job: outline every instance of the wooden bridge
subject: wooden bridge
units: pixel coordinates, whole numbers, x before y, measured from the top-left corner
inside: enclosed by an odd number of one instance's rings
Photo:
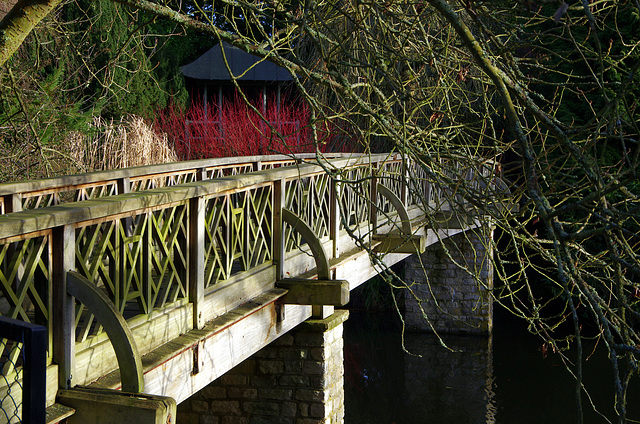
[[[166,396],[180,403],[271,342],[313,316],[323,318],[348,301],[349,292],[383,269],[445,238],[478,225],[476,219],[453,211],[451,189],[431,183],[427,170],[397,154],[361,155],[338,154],[317,159],[314,155],[248,157],[175,163],[0,185],[0,255],[0,315],[45,326],[48,330],[46,401],[51,423],[65,416],[56,401],[64,390],[80,386]],[[458,171],[480,188],[492,185],[492,168],[488,167]],[[4,375],[20,374],[19,348],[12,350],[9,342],[2,353],[15,368],[5,367]],[[3,391],[20,392],[17,384],[5,381]]]

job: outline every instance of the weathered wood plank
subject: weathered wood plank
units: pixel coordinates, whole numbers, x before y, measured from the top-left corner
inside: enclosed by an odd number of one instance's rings
[[[53,360],[60,365],[58,382],[61,388],[70,388],[73,383],[72,379],[75,372],[75,360],[74,307],[73,298],[67,293],[67,275],[68,271],[75,268],[75,231],[71,225],[55,228],[52,233],[53,263],[52,311],[53,351]]]
[[[83,424],[87,423],[96,424],[118,423],[127,424],[163,424],[175,422],[176,410],[176,401],[170,398],[139,393],[134,396],[128,393],[113,390],[80,387],[69,390],[61,390],[58,397],[60,403],[72,407],[75,411],[68,420],[68,424]]]
[[[60,404],[54,403],[46,409],[46,424],[56,424],[62,422],[67,418],[71,416],[75,413],[75,409],[65,406]]]
[[[276,281],[275,287],[285,289],[289,292],[280,300],[286,304],[311,305],[322,305],[345,306],[349,301],[349,282],[345,280],[311,280],[295,278]]]
[[[426,247],[426,237],[418,235],[390,234],[378,234],[373,236],[373,240],[381,242],[374,248],[374,252],[381,253],[402,253],[419,254],[425,251]]]
[[[145,386],[148,393],[172,397],[179,403],[186,399],[275,339],[307,319],[311,316],[311,306],[285,305],[285,317],[283,321],[277,320],[276,303],[287,291],[279,289],[272,289],[238,308],[206,324],[202,330],[193,330],[143,357],[143,365],[145,369]],[[119,384],[116,372],[111,374],[93,384],[93,387],[118,388]],[[194,356],[199,357],[198,372],[194,373]],[[197,348],[198,355],[193,354]]]

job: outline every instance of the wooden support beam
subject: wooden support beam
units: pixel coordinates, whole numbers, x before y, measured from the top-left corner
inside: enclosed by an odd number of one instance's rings
[[[74,413],[67,418],[69,424],[77,424],[91,423],[96,424],[119,423],[142,424],[163,424],[175,422],[177,404],[175,400],[169,397],[144,394],[134,394],[113,390],[81,387],[68,390],[60,390],[57,399],[58,403],[74,409]]]
[[[122,383],[123,390],[132,393],[141,393],[144,388],[144,384],[141,359],[132,334],[126,322],[113,303],[96,285],[80,274],[71,270],[67,275],[67,290],[69,294],[77,299],[85,305],[103,327],[108,335],[117,357]]]
[[[281,298],[281,302],[285,304],[310,305],[322,305],[343,306],[349,302],[349,283],[345,280],[315,280],[291,278],[278,281],[275,284],[276,287],[288,290],[287,294]]]
[[[407,210],[404,203],[398,197],[398,196],[385,186],[379,183],[377,185],[377,192],[381,195],[385,197],[393,206],[396,210],[401,220],[400,222],[402,233],[408,235],[413,233],[411,222],[409,218]]]
[[[374,252],[383,253],[401,253],[418,254],[423,253],[426,249],[426,236],[416,235],[392,234],[379,234],[372,237],[374,241],[378,241],[381,242],[374,247]]]
[[[282,208],[282,219],[295,230],[300,233],[307,243],[312,253],[315,260],[318,279],[325,280],[330,280],[330,269],[327,255],[321,242],[318,237],[309,225],[303,221],[294,213],[285,208]]]
[[[448,211],[444,212],[436,212],[433,216],[433,220],[436,224],[435,229],[466,229],[475,224],[477,217],[470,214],[461,214],[454,211]]]

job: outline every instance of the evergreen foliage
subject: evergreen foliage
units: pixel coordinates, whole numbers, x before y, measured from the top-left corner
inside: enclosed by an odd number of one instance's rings
[[[211,37],[200,35],[191,30],[185,30],[170,22],[108,0],[68,0],[52,14],[30,35],[22,46],[0,70],[0,126],[2,133],[0,147],[8,164],[3,170],[0,180],[29,178],[73,172],[73,161],[68,155],[68,138],[78,131],[91,139],[97,129],[93,122],[94,117],[119,120],[128,115],[142,116],[152,121],[156,110],[166,108],[170,103],[183,106],[187,104],[188,95],[178,67],[196,58],[203,50],[210,47]]]

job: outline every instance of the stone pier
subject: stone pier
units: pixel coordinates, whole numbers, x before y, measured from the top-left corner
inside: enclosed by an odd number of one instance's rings
[[[326,424],[342,423],[344,418],[344,400],[343,325],[349,312],[340,310],[323,320],[308,320],[292,331],[284,335],[178,406],[177,423],[184,424]]]
[[[493,323],[493,306],[491,292],[493,285],[492,241],[493,229],[485,226],[471,231],[464,232],[432,245],[419,257],[414,255],[406,259],[405,280],[411,287],[413,295],[407,290],[404,297],[406,328],[411,331],[433,331],[445,333],[476,334],[491,334]]]

